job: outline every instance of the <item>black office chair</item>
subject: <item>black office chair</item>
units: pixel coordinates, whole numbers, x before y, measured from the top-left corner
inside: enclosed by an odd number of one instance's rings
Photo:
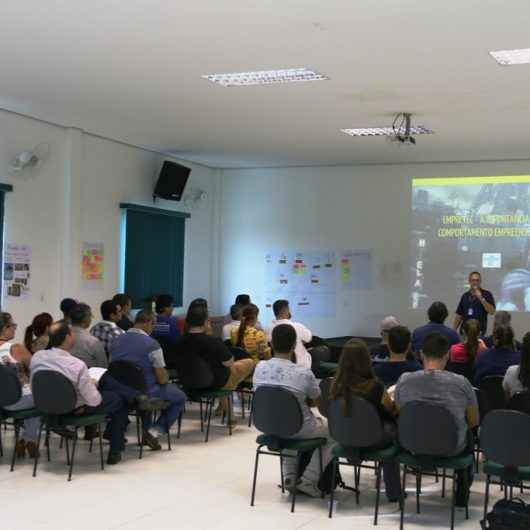
[[[142,393],[147,393],[147,385],[145,381],[145,377],[141,369],[131,362],[126,360],[117,360],[110,363],[108,369],[108,374],[121,383]],[[143,458],[143,440],[142,440],[144,429],[144,413],[139,413],[138,409],[133,411],[136,419],[137,436],[139,447],[139,459]],[[182,412],[178,420],[178,431],[177,438],[180,438]],[[168,450],[171,451],[171,437],[168,430],[167,437]],[[163,408],[156,411],[161,415]]]
[[[73,384],[69,379],[59,372],[50,370],[42,370],[35,373],[32,378],[32,392],[36,408],[43,414],[43,420],[40,427],[37,445],[39,451],[43,428],[46,432],[46,439],[49,447],[49,432],[58,427],[62,429],[73,428],[73,443],[71,455],[69,449],[69,436],[64,436],[66,443],[67,462],[69,467],[68,481],[71,481],[74,463],[79,427],[96,426],[98,431],[100,454],[101,469],[104,470],[103,449],[101,425],[106,422],[106,415],[101,413],[80,415],[73,414],[77,403],[77,394]],[[33,475],[35,478],[39,460],[38,450],[34,463]]]
[[[502,384],[503,380],[503,376],[486,376],[479,382],[479,389],[483,392],[485,400],[486,408],[485,415],[494,410],[506,408],[506,396]]]
[[[530,414],[530,391],[522,391],[514,394],[509,400],[507,404],[507,409],[514,410],[522,412],[526,414]]]
[[[417,513],[420,513],[419,497],[422,472],[435,472],[439,469],[453,469],[452,479],[453,479],[451,511],[451,530],[454,528],[456,471],[465,470],[473,465],[473,455],[467,455],[447,456],[456,453],[458,442],[458,430],[455,418],[448,409],[438,405],[417,401],[408,403],[401,409],[398,422],[398,430],[399,444],[403,451],[399,453],[397,458],[400,463],[404,465],[402,491],[405,492],[407,467],[416,471],[416,495]],[[400,530],[403,530],[405,501],[402,501],[401,508]],[[466,519],[469,518],[468,508],[466,504]]]
[[[450,372],[458,374],[463,376],[471,382],[472,380],[473,371],[474,363],[470,363],[454,362],[449,361],[446,366],[446,370]]]
[[[382,421],[378,412],[373,404],[360,397],[353,397],[346,415],[344,413],[344,401],[340,399],[329,401],[328,410],[328,422],[330,434],[339,444],[332,449],[332,486],[335,482],[337,466],[344,465],[354,466],[356,502],[359,503],[359,491],[360,471],[363,462],[374,462],[376,471],[376,498],[374,518],[374,526],[378,522],[382,461],[395,458],[398,452],[394,442],[390,440],[385,448],[377,448],[384,440],[385,433]],[[329,508],[329,517],[332,517],[334,490],[332,487]],[[348,462],[340,462],[340,458],[348,459]]]
[[[319,401],[318,409],[322,416],[328,417],[328,411],[330,395],[331,388],[334,378],[332,377],[328,377],[321,380],[319,386],[321,391],[321,395]]]
[[[480,455],[482,451],[480,445],[479,431],[480,425],[488,412],[488,403],[484,392],[478,388],[473,387],[477,401],[479,412],[479,418],[480,424],[472,430],[474,441],[474,447],[475,469],[478,474],[479,469]]]
[[[520,411],[508,410],[496,410],[489,413],[482,424],[480,434],[481,446],[485,456],[483,467],[486,478],[484,508],[484,520],[486,520],[489,498],[489,488],[492,476],[499,477],[504,486],[504,494],[506,499],[508,487],[510,487],[510,499],[513,495],[513,486],[520,486],[523,490],[524,482],[530,480],[530,453],[529,449],[530,431],[530,416]]]
[[[15,404],[22,398],[22,389],[19,379],[15,370],[7,366],[0,364],[0,427],[11,420],[14,428],[15,437],[12,457],[10,471],[14,470],[16,455],[16,447],[19,440],[20,430],[25,420],[40,417],[41,413],[33,407],[27,409],[12,411],[4,408]],[[1,438],[1,427],[0,429],[0,455],[3,455],[3,450]]]
[[[229,400],[228,414],[228,424],[229,434],[232,435],[231,411],[232,409],[232,390],[220,389],[211,389],[214,381],[214,376],[210,367],[199,355],[191,354],[184,354],[189,356],[186,363],[180,364],[177,368],[178,375],[184,391],[190,401],[199,403],[200,407],[201,432],[204,432],[204,423],[206,422],[206,428],[205,443],[208,442],[212,415],[213,410],[216,400],[226,398]],[[203,405],[205,405],[205,410],[203,415]]]
[[[303,415],[299,402],[294,394],[283,388],[271,386],[262,386],[257,389],[254,396],[254,424],[261,433],[256,440],[257,446],[250,506],[254,506],[255,495],[259,458],[262,454],[280,457],[282,493],[285,491],[282,462],[284,458],[296,458],[297,464],[297,469],[291,503],[291,512],[294,512],[296,499],[296,485],[299,479],[301,454],[318,450],[320,455],[320,474],[322,474],[322,448],[327,442],[326,438],[300,439],[291,438],[299,432],[303,424]],[[297,452],[296,456],[282,454],[284,450],[292,450]],[[269,450],[262,450],[265,446]]]

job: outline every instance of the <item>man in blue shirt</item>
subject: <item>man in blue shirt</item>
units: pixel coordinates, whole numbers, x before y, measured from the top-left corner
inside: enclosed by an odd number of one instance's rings
[[[395,385],[402,374],[408,372],[422,371],[422,367],[417,360],[408,360],[407,357],[411,344],[411,334],[409,329],[404,326],[395,326],[388,331],[388,344],[390,351],[390,357],[388,362],[381,363],[374,365],[374,373],[379,378],[386,388]]]
[[[177,323],[177,319],[172,315],[173,311],[173,306],[174,300],[172,296],[167,294],[165,295],[161,295],[156,298],[156,320],[152,336],[161,343],[163,347],[167,344],[170,345],[174,345],[177,339],[181,335]]]
[[[457,331],[463,322],[470,319],[475,319],[479,321],[482,336],[486,333],[487,327],[487,319],[489,314],[493,315],[495,312],[495,301],[491,292],[481,288],[481,274],[476,271],[469,273],[469,281],[470,289],[462,295],[458,306],[456,310],[456,314],[453,327]]]
[[[418,353],[422,351],[424,339],[429,334],[433,332],[438,332],[448,339],[450,347],[460,342],[460,338],[458,334],[454,329],[447,327],[444,323],[448,316],[448,311],[446,305],[442,302],[439,301],[432,303],[428,310],[428,315],[429,323],[414,330],[412,337],[412,351]]]

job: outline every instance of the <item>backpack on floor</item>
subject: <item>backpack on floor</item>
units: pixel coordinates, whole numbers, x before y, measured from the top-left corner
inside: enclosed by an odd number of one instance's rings
[[[530,529],[530,506],[520,499],[507,500],[503,499],[495,503],[494,507],[487,515],[485,520],[481,521],[481,526],[483,530],[526,530]]]

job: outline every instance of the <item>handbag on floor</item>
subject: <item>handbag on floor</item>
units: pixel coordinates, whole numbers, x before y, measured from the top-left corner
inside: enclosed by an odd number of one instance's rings
[[[495,503],[494,507],[487,515],[485,520],[481,521],[481,526],[483,530],[526,530],[530,529],[530,506],[520,499],[507,500],[503,499]]]

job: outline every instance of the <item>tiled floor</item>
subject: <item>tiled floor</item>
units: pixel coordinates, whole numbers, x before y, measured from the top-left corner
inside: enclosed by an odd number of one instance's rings
[[[346,491],[338,491],[336,513],[332,521],[327,518],[328,501],[298,496],[296,513],[290,514],[288,494],[282,495],[277,485],[279,481],[279,464],[276,458],[262,457],[255,508],[249,506],[251,481],[255,448],[255,431],[242,425],[229,438],[226,428],[215,422],[209,443],[205,444],[200,433],[197,410],[192,407],[183,423],[183,432],[180,441],[173,435],[173,450],[154,453],[146,450],[143,460],[137,460],[137,447],[131,444],[122,463],[101,471],[98,466],[98,453],[88,454],[86,442],[81,442],[78,461],[72,482],[68,483],[64,452],[58,449],[58,439],[53,439],[52,463],[42,461],[37,478],[32,478],[30,462],[18,462],[14,472],[10,474],[8,465],[12,436],[12,432],[3,433],[5,454],[0,463],[0,505],[2,509],[2,528],[9,530],[49,529],[102,530],[164,530],[169,529],[202,530],[213,528],[217,530],[285,530],[302,528],[306,530],[345,529],[351,530],[371,528],[375,495],[373,472],[364,471],[361,480],[362,491],[360,507],[356,507],[353,495]],[[433,479],[425,479],[422,500],[422,514],[416,515],[413,493],[408,498],[405,528],[449,528],[449,499],[440,498],[441,484],[435,484]],[[479,476],[472,487],[470,521],[465,521],[463,512],[457,511],[456,529],[478,529],[481,516],[484,486],[483,477]],[[379,527],[399,528],[399,507],[385,502],[383,494]],[[352,481],[351,470],[343,473],[345,481]],[[494,501],[499,495],[499,489],[494,487]],[[132,428],[128,439],[133,442],[134,436]],[[409,483],[412,492],[413,479]]]

